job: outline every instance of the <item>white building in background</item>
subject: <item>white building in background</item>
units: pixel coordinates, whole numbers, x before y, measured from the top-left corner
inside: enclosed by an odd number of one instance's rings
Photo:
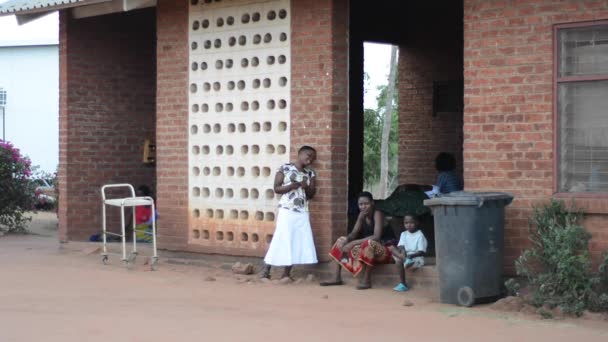
[[[38,33],[32,31],[36,26],[35,22],[18,27],[14,17],[1,18],[0,25],[0,87],[6,91],[5,119],[6,140],[11,142],[32,160],[32,165],[39,165],[41,169],[50,172],[54,172],[58,164],[58,119],[59,81],[58,28],[56,14],[41,22],[47,27]]]

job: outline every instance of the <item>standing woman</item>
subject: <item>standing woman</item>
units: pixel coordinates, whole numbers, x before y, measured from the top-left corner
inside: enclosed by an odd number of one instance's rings
[[[294,264],[313,264],[318,262],[310,223],[308,201],[314,197],[316,190],[316,172],[309,166],[316,160],[316,150],[309,146],[304,146],[299,149],[297,161],[282,165],[276,173],[274,184],[274,192],[282,195],[280,200],[275,231],[268,251],[264,259],[265,265],[261,274],[261,278],[270,278],[271,266],[285,266],[281,279],[291,279],[291,269]]]

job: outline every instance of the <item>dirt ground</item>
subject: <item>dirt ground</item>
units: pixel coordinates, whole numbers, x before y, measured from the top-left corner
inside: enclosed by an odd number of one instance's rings
[[[351,286],[324,288],[309,282],[285,285],[257,282],[247,282],[226,270],[161,263],[157,271],[152,272],[142,263],[129,270],[120,264],[117,256],[111,255],[109,266],[101,264],[96,245],[70,243],[60,246],[53,234],[52,216],[47,218],[35,217],[43,222],[37,229],[48,234],[21,236],[11,235],[0,237],[0,341],[310,341],[368,341],[372,340],[475,341],[608,341],[608,323],[604,321],[576,320],[543,320],[521,314],[502,313],[480,306],[469,309],[432,303],[415,290],[405,294],[397,294],[386,288],[357,291]],[[404,299],[412,302],[413,306],[403,306]]]

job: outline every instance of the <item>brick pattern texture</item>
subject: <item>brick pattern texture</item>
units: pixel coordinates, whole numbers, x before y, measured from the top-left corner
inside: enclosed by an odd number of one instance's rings
[[[436,155],[441,152],[451,152],[457,159],[458,171],[462,175],[462,158],[463,134],[462,113],[439,113],[433,117],[433,81],[444,81],[462,80],[462,49],[457,38],[445,33],[444,29],[435,32],[419,26],[409,30],[408,35],[412,37],[407,44],[400,47],[399,54],[398,80],[399,120],[399,161],[399,183],[435,184],[437,173],[434,162]]]
[[[347,25],[348,11],[344,0],[317,0],[311,1],[291,0],[292,25],[291,134],[291,158],[295,159],[300,146],[305,144],[313,146],[318,150],[318,160],[314,166],[318,174],[318,193],[311,206],[311,216],[314,236],[320,260],[327,260],[327,251],[335,238],[346,232],[347,154]],[[265,251],[240,249],[218,246],[203,246],[187,243],[188,211],[187,188],[187,142],[188,36],[187,29],[188,9],[187,2],[179,3],[167,0],[160,0],[157,6],[158,45],[157,50],[158,68],[157,115],[157,159],[158,205],[161,216],[159,220],[159,239],[161,248],[196,252],[262,256]]]
[[[508,272],[513,273],[513,261],[528,244],[528,221],[532,206],[544,203],[553,196],[554,166],[553,139],[553,25],[557,24],[608,19],[608,2],[595,0],[586,1],[568,0],[561,1],[543,0],[520,1],[516,0],[464,0],[464,72],[465,76],[464,159],[465,188],[469,190],[497,190],[510,192],[516,196],[513,204],[507,209],[505,267]],[[601,251],[608,248],[608,219],[604,214],[608,213],[608,199],[577,199],[577,205],[582,206],[588,214],[584,225],[593,235],[590,247],[595,263],[599,261]]]
[[[74,20],[65,10],[60,12],[60,151],[59,184],[60,198],[59,209],[59,231],[61,240],[78,240],[87,238],[101,229],[101,201],[100,188],[103,184],[114,183],[148,184],[153,187],[155,182],[155,169],[142,164],[144,138],[153,136],[155,129],[155,37],[154,10],[143,10],[130,13]],[[111,215],[109,220],[115,224],[117,215]],[[119,229],[113,224],[113,230]]]
[[[159,0],[157,4],[157,77],[156,107],[157,121],[157,202],[159,213],[159,226],[158,235],[159,247],[172,250],[187,250],[188,204],[188,86],[188,1]]]
[[[312,1],[292,0],[292,46],[291,135],[292,159],[296,158],[299,147],[305,144],[315,147],[318,153],[318,159],[314,167],[317,172],[317,195],[311,203],[311,222],[319,259],[328,261],[327,252],[333,242],[338,236],[346,234],[347,226],[347,194],[348,166],[347,162],[348,126],[348,43],[348,9],[346,0],[316,0]]]
[[[512,193],[517,197],[507,211],[505,268],[512,274],[513,261],[527,245],[527,222],[533,205],[543,203],[553,196],[553,47],[553,24],[608,19],[608,5],[605,1],[547,0],[464,0],[464,62],[445,56],[459,56],[450,44],[428,44],[423,32],[401,49],[399,77],[400,101],[400,182],[433,183],[435,176],[432,160],[436,152],[447,150],[459,155],[462,124],[465,186],[467,190],[498,190]],[[166,249],[233,254],[231,250],[209,250],[187,244],[188,210],[187,157],[188,3],[184,1],[159,0],[156,10],[147,10],[75,20],[65,10],[60,13],[60,236],[62,240],[86,238],[100,228],[100,188],[102,184],[119,182],[156,184],[160,216],[159,227],[160,247]],[[346,230],[348,87],[348,2],[344,0],[292,0],[292,52],[291,157],[295,158],[298,147],[306,143],[317,148],[318,194],[311,207],[311,216],[319,257],[323,260],[332,241]],[[460,63],[464,65],[465,93],[465,110],[463,122],[456,116],[432,117],[432,81],[458,76]],[[602,250],[608,248],[608,199],[577,199],[577,204],[586,210],[585,226],[592,233],[591,250],[596,264]],[[156,130],[158,172],[141,164],[143,138]]]

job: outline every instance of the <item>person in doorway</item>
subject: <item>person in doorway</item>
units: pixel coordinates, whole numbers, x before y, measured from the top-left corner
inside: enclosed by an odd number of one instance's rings
[[[137,242],[152,242],[152,206],[135,206],[135,228],[136,232],[135,237]],[[155,199],[150,188],[146,185],[141,185],[135,190],[137,198],[146,196]],[[125,218],[126,220],[125,235],[125,239],[131,241],[131,237],[133,232],[133,228],[131,224],[133,218],[132,214],[128,214],[129,216]],[[89,240],[95,242],[99,242],[103,241],[102,233],[95,233],[89,237]],[[120,236],[112,235],[107,235],[107,242],[116,242],[121,240]],[[156,220],[158,217],[158,212],[155,212]]]
[[[371,276],[371,271],[374,265],[381,263],[389,263],[392,259],[392,255],[388,247],[391,243],[390,234],[389,230],[384,228],[385,217],[383,213],[375,208],[373,197],[371,193],[367,192],[362,192],[358,197],[358,205],[360,212],[352,232],[346,236],[340,237],[331,249],[329,254],[336,262],[336,266],[333,279],[321,282],[320,286],[327,286],[342,285],[341,271],[342,267],[356,277],[363,273],[356,288],[361,290],[368,289],[372,287]]]
[[[270,278],[271,266],[284,266],[284,271],[281,279],[292,280],[291,275],[292,266],[298,264],[314,264],[318,262],[309,217],[309,201],[316,195],[316,173],[310,166],[316,159],[316,150],[309,146],[302,146],[298,153],[298,158],[295,162],[282,165],[278,170],[275,177],[274,186],[275,193],[282,195],[279,202],[277,220],[275,231],[267,253],[264,259],[265,264],[260,275],[263,278]]]
[[[427,250],[428,243],[424,235],[420,229],[419,231],[419,222],[417,216],[410,214],[406,214],[403,221],[405,230],[401,234],[397,247],[391,245],[391,252],[396,263],[400,278],[400,283],[392,290],[399,292],[404,292],[409,290],[405,280],[405,270],[408,269],[414,270],[423,266],[424,264],[424,256]]]
[[[456,159],[451,153],[442,152],[437,155],[435,162],[435,166],[438,172],[438,175],[435,187],[438,193],[445,194],[457,191],[463,191],[463,180],[456,172]]]
[[[138,206],[135,208],[136,236],[137,242],[148,242],[152,241],[152,206]],[[151,189],[146,185],[142,185],[137,188],[136,192],[136,196],[141,197],[150,197],[154,199]],[[157,216],[157,213],[153,213]]]

